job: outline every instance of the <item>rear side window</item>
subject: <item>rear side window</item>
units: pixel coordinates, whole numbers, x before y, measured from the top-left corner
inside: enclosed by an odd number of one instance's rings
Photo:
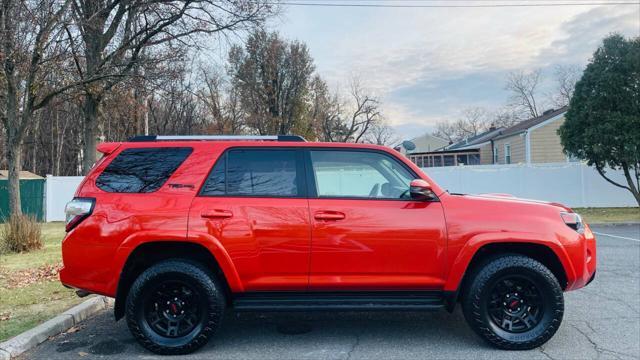
[[[109,164],[96,180],[96,185],[101,189],[108,192],[123,193],[147,193],[156,191],[164,184],[175,171],[192,152],[192,148],[133,148],[124,150]]]
[[[301,175],[298,166],[298,152],[294,150],[271,149],[267,150],[259,149],[236,149],[228,151],[217,161],[200,194],[206,196],[256,196],[295,197],[299,195]]]

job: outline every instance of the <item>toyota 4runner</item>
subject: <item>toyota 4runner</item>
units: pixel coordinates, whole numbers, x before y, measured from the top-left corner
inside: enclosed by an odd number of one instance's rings
[[[102,143],[97,148],[103,155],[77,189],[74,199],[66,206],[66,236],[62,245],[64,266],[59,275],[64,285],[78,289],[78,295],[93,293],[115,298],[115,320],[125,317],[132,335],[147,349],[160,354],[185,354],[200,348],[216,333],[227,307],[239,311],[291,311],[452,310],[458,302],[472,330],[493,345],[505,349],[531,349],[544,343],[556,333],[563,316],[563,292],[584,287],[594,278],[596,267],[596,245],[594,235],[578,214],[560,204],[518,199],[507,195],[468,195],[448,193],[431,180],[423,171],[394,150],[375,145],[307,142],[297,136],[142,136],[120,143]]]

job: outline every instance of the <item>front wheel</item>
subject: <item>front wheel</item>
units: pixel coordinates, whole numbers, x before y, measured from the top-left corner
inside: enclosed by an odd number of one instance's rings
[[[180,260],[167,260],[154,265],[147,269],[136,279],[129,292],[126,304],[127,324],[132,334],[141,345],[153,352],[160,354],[188,354],[205,345],[215,332],[220,324],[225,308],[224,295],[214,276],[205,268],[196,263]]]
[[[521,255],[505,255],[491,260],[473,274],[463,294],[463,310],[466,320],[476,333],[493,345],[503,349],[516,350],[525,350],[537,347],[548,341],[555,333],[559,327],[563,317],[564,303],[562,290],[557,280],[551,271],[538,261]]]

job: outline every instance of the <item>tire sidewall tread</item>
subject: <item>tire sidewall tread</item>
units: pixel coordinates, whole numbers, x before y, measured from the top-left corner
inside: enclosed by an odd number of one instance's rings
[[[471,274],[471,278],[466,287],[462,301],[463,315],[473,330],[491,344],[499,348],[509,350],[529,350],[540,346],[548,341],[558,329],[562,321],[564,310],[564,301],[562,289],[552,272],[540,262],[526,256],[513,254],[496,257],[485,262]],[[545,292],[550,294],[552,298],[547,300],[554,306],[552,316],[543,332],[527,340],[521,341],[513,341],[504,338],[492,331],[482,313],[483,294],[487,292],[487,288],[493,279],[502,274],[513,271],[518,272],[524,271],[535,275],[546,287]]]
[[[165,355],[177,355],[191,353],[205,345],[220,327],[226,304],[224,293],[216,278],[207,268],[196,262],[185,259],[169,259],[158,263],[148,268],[136,279],[131,287],[126,300],[126,320],[131,333],[142,346],[155,353]],[[142,310],[142,306],[139,302],[148,283],[159,276],[165,276],[172,273],[190,277],[198,286],[208,300],[207,321],[197,336],[189,342],[180,346],[167,346],[159,344],[150,339],[138,322],[138,312]]]

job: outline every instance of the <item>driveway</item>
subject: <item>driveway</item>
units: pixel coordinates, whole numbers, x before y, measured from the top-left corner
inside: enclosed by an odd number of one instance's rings
[[[620,359],[640,359],[640,225],[592,226],[598,237],[598,274],[594,282],[584,289],[566,293],[565,319],[557,334],[542,348],[518,353],[496,350],[486,345],[467,326],[459,308],[452,314],[446,312],[422,313],[299,313],[273,314],[229,313],[219,333],[208,346],[184,359],[475,359]],[[82,359],[161,358],[141,348],[130,335],[124,321],[114,322],[112,312],[106,312],[84,323],[77,332],[59,335],[23,356],[27,359]]]

